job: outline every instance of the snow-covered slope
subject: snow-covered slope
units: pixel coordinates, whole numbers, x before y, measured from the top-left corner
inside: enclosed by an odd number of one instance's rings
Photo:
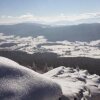
[[[43,36],[39,36],[35,38],[31,37],[32,36],[26,37],[15,36],[13,35],[7,36],[2,33],[0,33],[0,49],[6,49],[15,50],[19,50],[24,51],[29,53],[33,53],[37,51],[38,51],[38,50],[37,46],[41,44],[46,43],[47,39],[46,40]]]
[[[3,57],[0,57],[0,100],[100,100],[100,76],[96,75],[97,74],[91,75],[89,74],[87,70],[81,70],[78,68],[75,69],[71,68],[66,68],[63,66],[56,68],[46,73],[42,74],[40,74],[31,70],[31,69],[26,68],[11,60]]]
[[[20,65],[13,61],[3,57],[0,57],[0,100],[58,100],[60,96],[61,98],[62,93],[61,89],[59,85],[49,78],[46,77],[41,74],[39,74],[31,70]]]
[[[100,40],[93,41],[89,42],[79,42],[81,41],[70,42],[66,40],[64,41],[58,41],[54,42],[48,41],[47,40],[44,36],[32,37],[31,36],[27,37],[13,36],[15,35],[9,36],[7,36],[2,33],[0,33],[0,49],[6,49],[15,50],[19,50],[27,52],[32,54],[38,52],[50,52],[57,53],[59,56],[64,57],[85,57],[100,58]]]
[[[53,79],[59,84],[61,85],[62,91],[64,96],[63,96],[61,100],[100,100],[100,76],[93,74],[95,75],[90,75],[87,70],[79,70],[79,68],[75,69],[71,68],[67,67],[69,68],[66,68],[63,66],[56,68],[44,74],[45,75],[52,78]]]

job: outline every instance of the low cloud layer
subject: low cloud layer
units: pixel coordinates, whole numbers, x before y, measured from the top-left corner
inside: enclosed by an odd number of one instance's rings
[[[94,22],[100,22],[100,12],[96,12],[98,13],[85,13],[79,14],[75,15],[77,14],[73,15],[66,15],[62,13],[62,14],[55,16],[36,16],[30,13],[19,16],[4,16],[4,15],[0,17],[0,24],[11,24],[25,22],[33,22],[45,24],[65,24],[65,22],[68,23],[66,22],[71,23],[76,23],[83,22],[84,23],[87,19],[87,22],[90,22],[90,19],[92,22],[94,18]]]

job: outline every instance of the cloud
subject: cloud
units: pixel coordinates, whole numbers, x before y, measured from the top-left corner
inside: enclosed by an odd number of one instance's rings
[[[77,14],[71,15],[66,15],[62,13],[62,14],[54,16],[36,16],[30,13],[19,16],[4,16],[4,15],[0,17],[0,24],[11,24],[25,22],[34,22],[46,24],[50,24],[58,22],[65,22],[63,21],[72,22],[83,21],[84,20],[93,19],[94,17],[94,19],[98,18],[96,19],[100,18],[100,13],[98,12],[94,13],[85,13],[79,14],[75,15]]]

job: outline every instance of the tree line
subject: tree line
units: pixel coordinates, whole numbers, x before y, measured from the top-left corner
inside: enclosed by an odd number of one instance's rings
[[[0,50],[0,56],[6,57],[11,59],[19,63],[20,64],[32,69],[41,73],[43,73],[53,68],[55,68],[61,66],[71,67],[75,68],[79,67],[80,69],[84,69],[88,70],[91,74],[96,74],[100,75],[100,59],[97,59],[85,57],[60,57],[55,53],[48,52],[42,53],[38,52],[33,54],[29,54],[25,52],[13,50]]]

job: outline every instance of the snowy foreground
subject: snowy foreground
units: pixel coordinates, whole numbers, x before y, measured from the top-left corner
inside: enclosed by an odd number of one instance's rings
[[[2,57],[0,57],[0,100],[100,100],[100,76],[93,74],[95,75],[90,75],[87,70],[82,70],[70,68],[66,68],[62,66],[54,69],[46,73],[42,74],[37,73],[30,69],[24,67],[9,59]]]
[[[49,77],[50,77],[55,80],[56,80],[57,83],[61,85],[59,86],[61,86],[64,97],[63,96],[64,100],[100,100],[100,76],[96,75],[97,74],[91,75],[89,74],[87,70],[82,70],[70,68],[66,68],[63,66],[56,68],[44,74]]]
[[[0,100],[59,100],[60,96],[61,98],[62,92],[60,86],[55,82],[49,78],[48,78],[41,74],[35,72],[31,70],[20,65],[13,61],[3,57],[0,57]]]
[[[2,33],[0,33],[0,49],[16,50],[18,50],[25,51],[25,52],[33,54],[33,53],[40,52],[50,52],[57,53],[59,56],[64,57],[87,57],[96,58],[100,58],[100,40],[93,41],[89,42],[82,42],[78,41],[72,42],[66,41],[68,40],[60,41],[52,42],[47,40],[44,36],[32,37],[31,36],[27,37],[23,37],[11,35],[9,36],[5,35]]]

